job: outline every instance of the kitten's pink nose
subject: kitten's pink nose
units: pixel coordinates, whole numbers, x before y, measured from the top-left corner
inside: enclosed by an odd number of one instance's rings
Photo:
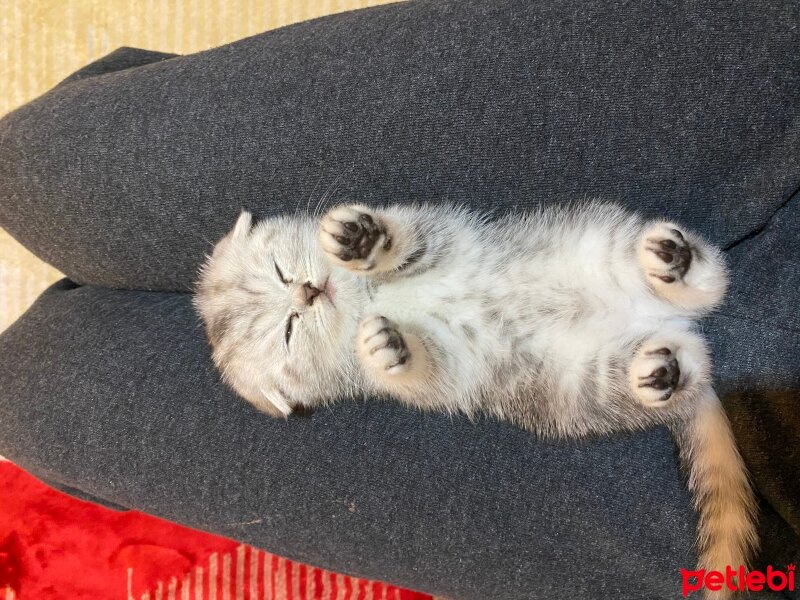
[[[305,301],[307,305],[312,305],[316,297],[322,293],[322,290],[315,287],[309,282],[308,282],[303,285],[303,293]]]

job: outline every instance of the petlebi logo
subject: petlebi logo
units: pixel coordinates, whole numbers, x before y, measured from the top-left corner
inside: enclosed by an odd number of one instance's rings
[[[732,591],[758,591],[769,590],[778,592],[795,590],[795,564],[790,564],[783,570],[777,569],[770,565],[764,571],[756,570],[747,571],[742,565],[737,568],[727,566],[725,572],[700,570],[694,571],[681,569],[683,585],[682,591],[683,597],[687,597],[690,593],[706,589],[710,591],[719,591],[725,589]]]

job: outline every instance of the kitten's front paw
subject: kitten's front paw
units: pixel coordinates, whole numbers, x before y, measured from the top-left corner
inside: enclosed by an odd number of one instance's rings
[[[373,212],[362,206],[352,205],[335,207],[323,217],[320,229],[320,242],[324,251],[333,262],[353,271],[367,271],[375,269],[383,255],[390,250],[392,241],[382,220]]]
[[[727,287],[727,272],[720,253],[702,240],[671,223],[657,223],[645,232],[640,242],[638,256],[640,265],[649,284],[658,295],[692,312],[706,312],[721,302]]]
[[[404,373],[408,370],[411,356],[406,342],[394,323],[383,316],[369,316],[362,321],[359,328],[357,342],[359,356],[365,365],[378,372],[392,375]]]

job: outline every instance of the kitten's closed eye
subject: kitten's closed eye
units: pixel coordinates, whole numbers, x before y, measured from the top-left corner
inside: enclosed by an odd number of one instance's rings
[[[287,278],[282,271],[278,265],[276,261],[272,260],[277,274],[281,282],[285,285],[292,283],[292,279]]]
[[[292,312],[288,319],[285,336],[285,340],[287,348],[288,349],[290,341],[293,331],[293,324],[295,319],[299,318],[298,313]]]

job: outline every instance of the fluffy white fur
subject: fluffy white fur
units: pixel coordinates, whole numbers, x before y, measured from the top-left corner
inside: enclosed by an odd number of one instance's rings
[[[693,320],[721,303],[728,277],[721,254],[693,233],[666,221],[647,221],[612,204],[590,204],[582,207],[544,210],[492,221],[453,206],[393,206],[377,209],[356,205],[334,207],[319,221],[309,217],[280,217],[253,224],[249,213],[243,212],[232,231],[218,243],[201,273],[196,301],[207,328],[215,361],[229,384],[242,396],[267,413],[283,417],[299,406],[311,407],[346,397],[373,395],[392,397],[418,408],[493,415],[544,436],[567,438],[667,424],[676,434],[700,515],[700,566],[712,570],[745,563],[756,542],[753,499],[745,469],[709,379],[710,365],[705,343],[695,330]]]

